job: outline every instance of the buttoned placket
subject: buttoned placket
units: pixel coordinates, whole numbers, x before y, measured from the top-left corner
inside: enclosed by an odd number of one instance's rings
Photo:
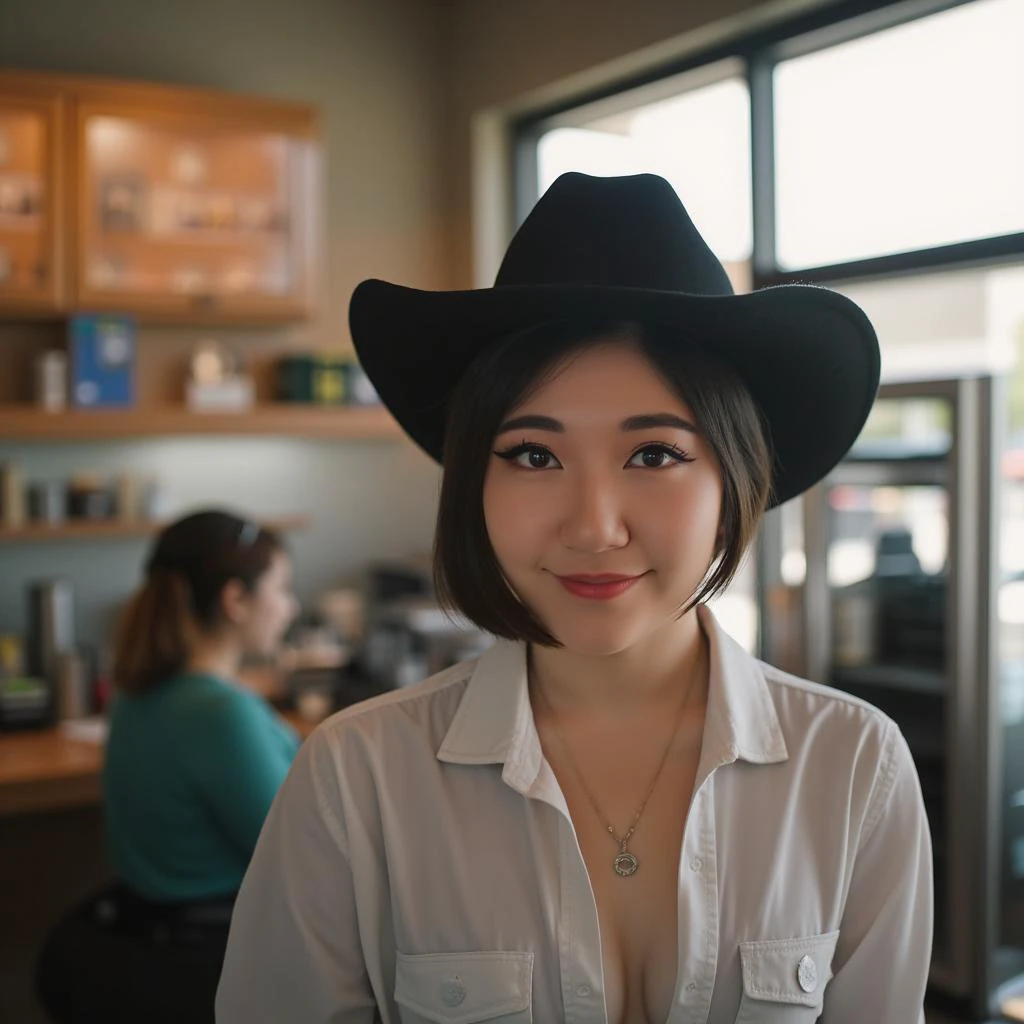
[[[666,1024],[705,1024],[710,1013],[716,973],[719,942],[719,911],[714,804],[714,769],[700,784],[693,797],[680,852],[677,897],[677,937],[678,959],[676,989]],[[603,961],[596,901],[579,843],[564,797],[550,768],[545,761],[533,797],[550,805],[559,815],[558,845],[560,905],[557,942],[565,1024],[608,1024],[603,987]]]
[[[704,1024],[709,1017],[717,967],[719,940],[719,911],[714,803],[714,773],[710,773],[695,789],[684,833],[679,863],[679,881],[677,905],[677,946],[678,952],[676,992],[666,1024]]]

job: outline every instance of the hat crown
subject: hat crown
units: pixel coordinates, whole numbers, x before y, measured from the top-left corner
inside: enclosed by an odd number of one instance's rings
[[[539,200],[512,239],[495,280],[495,288],[546,285],[578,285],[608,288],[632,288],[680,292],[694,295],[723,296],[734,294],[725,270],[700,235],[671,184],[653,173],[611,178],[570,172],[560,175]]]

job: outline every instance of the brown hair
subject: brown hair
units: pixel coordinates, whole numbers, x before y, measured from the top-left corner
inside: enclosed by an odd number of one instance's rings
[[[195,634],[215,627],[221,619],[220,599],[226,583],[237,579],[249,593],[269,567],[274,553],[284,548],[278,535],[244,518],[220,510],[205,510],[188,515],[165,528],[157,538],[146,564],[144,583],[125,606],[116,628],[113,672],[115,684],[123,693],[138,694],[153,689],[183,669]]]
[[[495,435],[509,412],[527,398],[568,354],[618,334],[636,344],[669,387],[687,403],[719,462],[723,481],[720,547],[700,588],[680,615],[724,589],[733,578],[770,499],[773,465],[769,433],[761,412],[737,374],[707,352],[662,328],[602,323],[548,323],[507,338],[486,349],[470,366],[452,394],[448,411],[444,447],[444,470],[434,548],[434,574],[438,595],[444,605],[465,615],[482,629],[497,636],[551,646],[559,644],[533,612],[511,590],[491,545],[483,512],[483,486]]]

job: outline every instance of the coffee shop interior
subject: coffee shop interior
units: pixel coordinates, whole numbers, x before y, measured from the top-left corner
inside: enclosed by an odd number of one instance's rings
[[[110,881],[100,782],[112,689],[111,633],[161,524],[200,507],[225,507],[280,534],[291,557],[299,611],[279,651],[247,662],[242,678],[304,737],[332,711],[423,678],[488,646],[490,638],[437,607],[429,566],[440,471],[385,412],[352,353],[346,303],[357,282],[372,276],[434,290],[489,286],[513,229],[558,174],[659,172],[673,184],[739,292],[789,282],[823,283],[855,299],[873,319],[882,350],[882,389],[865,431],[826,481],[769,515],[739,576],[713,604],[734,638],[771,663],[876,703],[902,727],[919,772],[934,847],[935,919],[928,1021],[1024,1020],[1024,189],[1024,0],[692,0],[307,0],[137,5],[121,0],[0,1],[0,1022],[46,1022],[32,981],[39,950],[61,914]]]

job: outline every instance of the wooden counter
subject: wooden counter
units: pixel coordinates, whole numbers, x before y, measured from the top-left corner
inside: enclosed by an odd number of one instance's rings
[[[68,738],[59,727],[47,729],[0,734],[0,816],[31,812],[57,810],[98,804],[100,800],[100,775],[103,761],[104,743]],[[285,712],[281,714],[304,738],[316,727],[293,712]]]

